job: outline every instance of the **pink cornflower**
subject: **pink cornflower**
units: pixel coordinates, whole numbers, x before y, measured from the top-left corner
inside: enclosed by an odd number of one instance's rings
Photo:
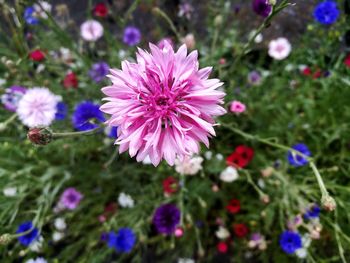
[[[80,30],[80,34],[82,38],[86,41],[88,41],[92,42],[96,41],[100,38],[101,38],[104,32],[104,31],[103,27],[101,23],[95,20],[87,20],[81,25]]]
[[[73,187],[69,187],[71,188],[67,188],[62,194],[59,201],[59,206],[67,209],[72,210],[76,209],[80,202],[83,197],[84,196]]]
[[[57,111],[56,107],[58,100],[58,98],[46,88],[41,88],[37,87],[37,88],[28,89],[26,93],[22,97],[18,103],[17,112],[19,118],[23,124],[29,127],[45,126],[49,126],[55,118],[56,111]]]
[[[212,69],[210,67],[198,69],[197,50],[187,55],[187,49],[184,45],[175,53],[170,43],[166,43],[162,49],[150,43],[150,53],[138,48],[137,63],[122,61],[122,70],[112,69],[109,77],[113,84],[102,89],[103,93],[108,96],[104,100],[109,101],[100,107],[101,111],[112,115],[107,124],[111,126],[118,126],[118,137],[116,144],[120,145],[119,151],[123,152],[129,149],[130,157],[136,156],[139,162],[149,156],[154,166],[158,165],[160,161],[164,158],[169,165],[173,165],[176,157],[181,159],[199,152],[199,142],[203,142],[208,148],[209,144],[208,137],[215,136],[214,126],[215,122],[214,117],[226,113],[225,109],[221,107],[225,93],[216,89],[222,85],[219,79],[208,79]]]
[[[241,113],[243,113],[246,109],[246,108],[245,104],[244,104],[239,101],[233,101],[230,106],[230,111],[238,115]]]
[[[282,60],[288,57],[292,49],[292,47],[290,43],[286,38],[281,37],[274,40],[273,40],[269,43],[269,47],[268,52],[269,56],[277,60]]]

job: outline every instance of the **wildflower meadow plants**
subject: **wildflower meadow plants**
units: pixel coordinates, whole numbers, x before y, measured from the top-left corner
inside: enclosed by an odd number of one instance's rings
[[[0,1],[0,226],[0,262],[312,262],[348,262],[350,258],[350,174],[350,111],[349,107],[350,89],[350,6],[348,1],[325,0],[319,1],[266,0],[236,1],[131,1],[16,1]]]

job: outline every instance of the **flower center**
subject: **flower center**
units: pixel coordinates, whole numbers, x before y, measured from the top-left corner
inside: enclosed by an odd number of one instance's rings
[[[160,95],[155,101],[158,106],[167,106],[168,104],[169,98],[164,95]]]

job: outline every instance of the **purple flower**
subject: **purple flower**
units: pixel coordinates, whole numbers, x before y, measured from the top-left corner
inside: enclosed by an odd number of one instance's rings
[[[5,108],[10,111],[15,112],[18,106],[18,103],[19,101],[26,92],[26,88],[19,86],[15,85],[5,90],[5,95],[4,93],[1,97],[1,101]]]
[[[251,71],[248,75],[247,79],[249,84],[256,86],[261,84],[262,80],[261,74],[257,71]]]
[[[130,46],[134,46],[138,44],[140,42],[141,38],[141,33],[139,29],[135,27],[131,26],[127,26],[124,31],[123,42],[126,44]]]
[[[74,188],[72,187],[68,188],[67,188],[61,195],[59,203],[65,208],[72,210],[76,209],[80,202],[83,197],[83,195]]]
[[[103,114],[99,109],[99,105],[89,101],[84,101],[80,103],[76,106],[76,107],[72,117],[72,121],[74,128],[78,130],[83,131],[94,129],[98,127],[99,125],[95,123],[100,123],[105,121],[104,115]]]
[[[180,210],[173,204],[164,204],[157,208],[154,214],[153,221],[153,223],[156,229],[159,233],[168,234],[172,234],[175,230],[180,221]]]
[[[127,253],[131,251],[135,244],[136,240],[136,236],[132,229],[126,227],[124,228],[120,228],[117,233],[116,233],[112,231],[108,233],[108,246],[112,248],[116,249],[117,252]]]
[[[308,162],[308,161],[304,156],[308,157],[311,156],[311,152],[310,151],[306,145],[302,143],[299,143],[292,146],[292,149],[297,151],[303,154],[303,155],[298,154],[293,154],[293,152],[292,151],[288,151],[287,158],[290,165],[297,167],[303,166],[307,164]]]
[[[89,75],[91,79],[97,83],[101,82],[106,76],[109,72],[109,65],[105,62],[100,62],[93,64],[92,68],[89,71]]]
[[[253,11],[257,14],[263,17],[268,17],[271,12],[272,8],[270,4],[269,6],[268,0],[253,0],[252,5]]]
[[[298,249],[302,248],[302,242],[300,234],[290,231],[284,231],[280,236],[280,241],[279,239],[280,246],[284,252],[288,254],[292,254]]]

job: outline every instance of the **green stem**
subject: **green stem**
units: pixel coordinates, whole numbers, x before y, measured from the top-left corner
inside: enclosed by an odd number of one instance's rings
[[[178,32],[175,26],[172,21],[167,14],[157,7],[155,7],[154,9],[153,7],[153,12],[157,15],[158,15],[164,19],[169,25],[171,29],[176,36],[179,41],[181,40],[181,36]]]
[[[96,134],[96,132],[100,130],[102,127],[100,126],[98,127],[90,130],[77,132],[72,132],[56,133],[52,133],[52,138],[53,138],[70,137],[84,135],[91,135]]]
[[[184,226],[184,199],[185,183],[185,176],[184,174],[180,174],[180,180],[181,184],[179,198],[181,215],[180,216],[180,224],[183,228]]]
[[[112,163],[118,154],[118,148],[115,148],[114,152],[113,153],[109,159],[103,166],[104,168],[108,168]]]

